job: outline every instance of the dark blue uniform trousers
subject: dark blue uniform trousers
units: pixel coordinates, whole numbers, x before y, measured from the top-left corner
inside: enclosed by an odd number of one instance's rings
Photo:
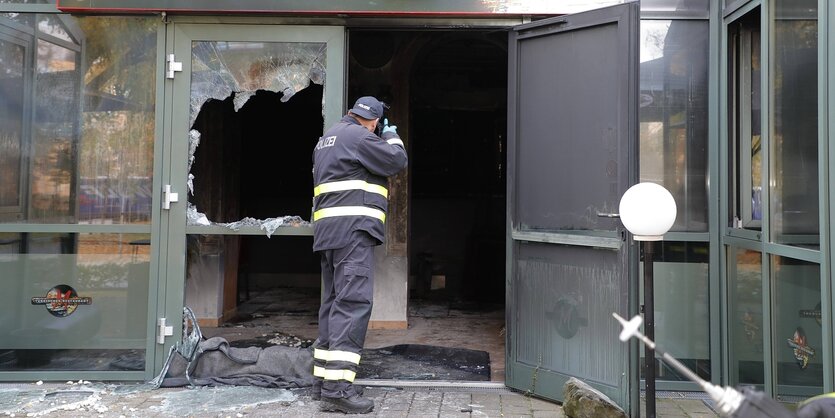
[[[364,344],[372,307],[373,291],[373,264],[374,241],[366,234],[361,234],[365,236],[353,240],[348,246],[339,249],[321,251],[322,283],[322,296],[319,314],[319,336],[315,346],[317,353],[314,357],[315,374],[324,379],[321,396],[334,398],[351,396],[354,392],[352,382],[359,363],[359,355]]]

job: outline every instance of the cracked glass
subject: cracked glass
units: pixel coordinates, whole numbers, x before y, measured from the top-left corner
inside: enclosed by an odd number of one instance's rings
[[[195,124],[201,111],[208,102],[231,100],[235,112],[239,111],[260,91],[279,93],[282,104],[288,102],[298,92],[312,85],[325,86],[325,74],[326,44],[309,42],[256,42],[194,41],[192,45],[192,70],[189,126],[196,128]],[[309,224],[299,216],[282,216],[260,219],[248,217],[234,222],[213,222],[195,204],[189,203],[187,214],[188,225],[218,225],[237,231],[244,227],[260,227],[268,237],[281,225],[299,226]],[[197,129],[190,129],[189,136],[188,187],[190,196],[194,196],[195,182],[201,181],[191,171],[203,134]],[[324,110],[324,95],[320,107]]]

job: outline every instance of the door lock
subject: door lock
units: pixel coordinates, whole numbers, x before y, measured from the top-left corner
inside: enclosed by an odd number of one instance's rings
[[[163,194],[162,209],[170,210],[172,202],[178,202],[179,196],[178,198],[178,194],[171,191],[172,190],[171,185],[165,185],[164,187]]]

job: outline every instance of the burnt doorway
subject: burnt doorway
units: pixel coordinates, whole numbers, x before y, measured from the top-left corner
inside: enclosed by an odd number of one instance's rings
[[[498,38],[495,33],[452,33],[438,36],[421,50],[412,68],[410,107],[412,177],[410,195],[410,275],[414,276],[413,299],[448,300],[452,305],[467,309],[489,309],[504,305],[506,181],[505,173],[507,56],[504,32]]]
[[[390,31],[357,29],[349,31],[348,102],[365,95],[373,95],[390,105],[387,115],[407,144],[409,155],[409,172],[390,181],[396,185],[405,184],[400,192],[391,193],[390,199],[395,211],[403,209],[405,224],[388,223],[386,257],[401,250],[408,261],[405,273],[408,277],[408,331],[388,332],[412,343],[459,347],[490,352],[491,380],[504,381],[504,338],[506,171],[507,32],[482,30]],[[373,348],[391,342],[384,331],[372,331],[367,344]]]

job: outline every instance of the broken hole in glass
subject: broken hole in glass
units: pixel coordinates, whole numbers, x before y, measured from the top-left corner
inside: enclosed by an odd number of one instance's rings
[[[280,94],[280,101],[285,104],[297,93],[311,85],[325,86],[325,73],[326,43],[254,42],[194,41],[192,45],[192,75],[190,99],[189,137],[188,176],[189,202],[187,212],[187,225],[220,225],[236,231],[246,227],[260,227],[269,238],[278,227],[285,225],[301,226],[310,224],[299,216],[285,216],[263,219],[249,217],[233,222],[214,222],[198,209],[191,198],[195,192],[195,176],[192,171],[195,160],[195,154],[203,136],[195,125],[201,111],[208,102],[232,100],[234,112],[238,112],[261,90]],[[323,118],[325,95],[321,95],[320,112]]]

